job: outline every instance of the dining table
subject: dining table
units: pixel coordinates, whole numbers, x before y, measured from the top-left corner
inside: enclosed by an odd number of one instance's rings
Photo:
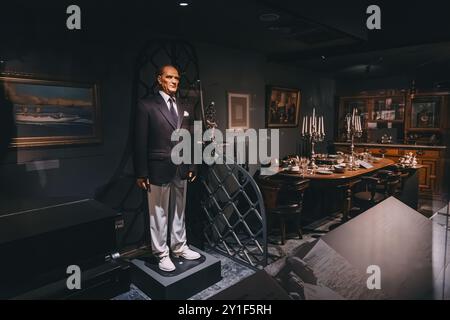
[[[308,217],[306,220],[316,220],[335,213],[342,213],[342,219],[345,223],[349,218],[349,214],[352,208],[352,198],[355,186],[361,182],[363,176],[375,175],[377,171],[391,167],[396,165],[393,160],[385,158],[379,158],[374,161],[368,162],[367,168],[362,167],[352,170],[347,169],[343,172],[334,172],[329,169],[320,167],[303,173],[301,170],[294,170],[280,167],[272,179],[279,179],[282,177],[297,177],[300,179],[310,179],[309,188],[305,193],[305,199],[304,204],[305,206],[304,215]],[[414,174],[417,168],[410,168],[411,174]],[[414,196],[409,195],[409,199],[414,199]],[[411,200],[412,204],[415,201]]]

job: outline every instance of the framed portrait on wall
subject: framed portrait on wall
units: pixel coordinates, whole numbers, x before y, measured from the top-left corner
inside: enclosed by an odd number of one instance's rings
[[[410,128],[431,128],[438,129],[440,126],[439,120],[440,118],[440,107],[441,97],[437,96],[419,96],[412,99],[411,104],[411,121]]]
[[[250,94],[234,93],[228,92],[227,96],[228,100],[228,129],[248,129],[250,125],[249,117],[250,101]]]
[[[0,76],[0,84],[4,86],[5,97],[13,111],[16,129],[10,147],[26,147],[60,145],[94,143],[101,142],[100,117],[100,108],[97,85],[92,83],[82,83],[43,79],[36,77],[22,77]]]
[[[297,127],[300,110],[301,94],[299,89],[286,88],[275,86],[266,86],[266,126],[270,128]]]

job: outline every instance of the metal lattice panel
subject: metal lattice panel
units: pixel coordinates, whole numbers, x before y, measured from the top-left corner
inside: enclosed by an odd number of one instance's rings
[[[266,216],[262,196],[259,189],[254,180],[242,167],[236,164],[214,164],[204,167],[202,174],[202,184],[205,191],[201,206],[206,218],[205,237],[212,248],[240,262],[255,268],[260,268],[267,265],[267,239]]]

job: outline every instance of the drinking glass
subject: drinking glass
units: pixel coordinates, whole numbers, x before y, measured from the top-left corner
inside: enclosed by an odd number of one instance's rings
[[[306,175],[310,161],[309,159],[305,157],[301,157],[300,160],[301,172],[303,178]]]

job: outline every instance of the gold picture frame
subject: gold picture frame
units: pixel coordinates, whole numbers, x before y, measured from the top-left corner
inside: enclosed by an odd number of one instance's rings
[[[102,141],[101,134],[99,91],[97,84],[45,79],[37,77],[0,75],[0,87],[4,88],[6,102],[12,104],[8,107],[12,108],[15,122],[15,131],[9,147],[28,147],[98,143]]]
[[[266,91],[266,127],[271,128],[275,128],[298,127],[298,122],[301,104],[301,94],[299,89],[286,88],[277,86],[267,86]]]

